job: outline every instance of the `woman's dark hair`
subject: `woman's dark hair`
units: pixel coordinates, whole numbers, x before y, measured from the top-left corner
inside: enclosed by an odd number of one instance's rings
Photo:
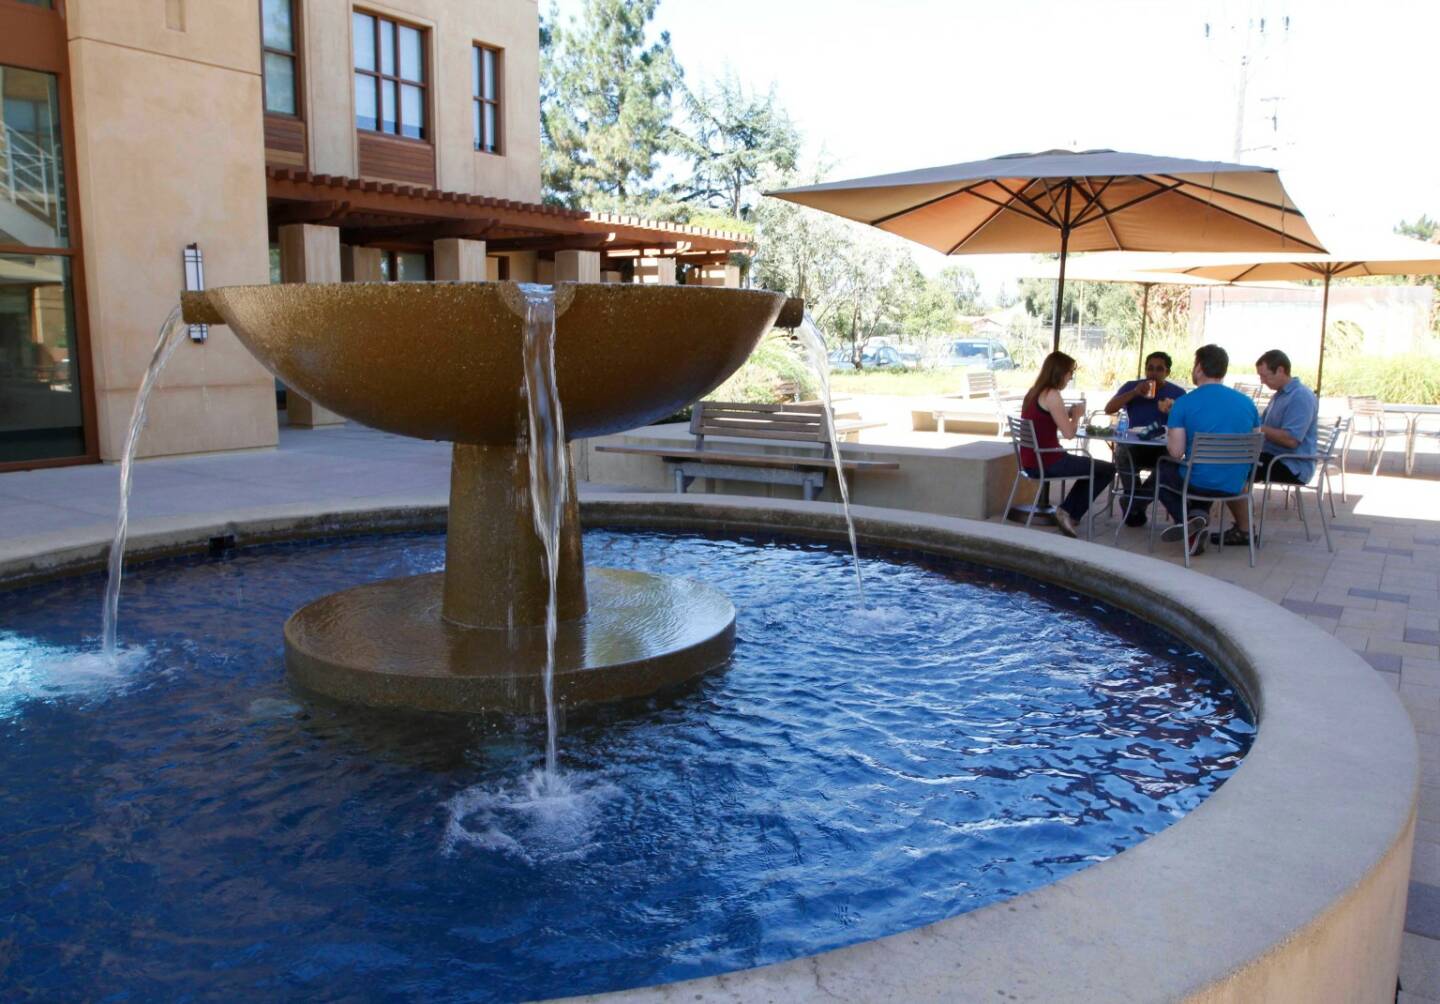
[[[1052,351],[1043,361],[1036,379],[1024,398],[1022,409],[1027,409],[1036,402],[1040,393],[1047,389],[1062,390],[1076,365],[1076,360],[1063,352]]]
[[[1195,361],[1205,375],[1211,379],[1216,380],[1223,379],[1228,371],[1228,353],[1221,346],[1214,344],[1208,344],[1198,348],[1195,353]]]
[[[1168,353],[1161,351],[1156,351],[1147,355],[1145,361],[1147,365],[1152,360],[1157,358],[1163,361],[1168,374],[1173,368],[1173,362],[1172,358]]]

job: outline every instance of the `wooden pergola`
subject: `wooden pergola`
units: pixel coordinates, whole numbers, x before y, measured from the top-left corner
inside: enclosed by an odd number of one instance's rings
[[[489,253],[591,250],[621,261],[629,257],[670,257],[692,265],[724,264],[731,253],[751,250],[748,235],[710,229],[441,190],[420,186],[311,173],[302,169],[267,166],[268,219],[273,238],[280,225],[305,223],[338,227],[343,244],[401,250],[427,251],[436,240],[451,238],[483,240]]]

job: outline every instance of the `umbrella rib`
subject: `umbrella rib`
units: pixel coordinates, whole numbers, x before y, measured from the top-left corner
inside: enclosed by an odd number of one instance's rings
[[[975,237],[996,218],[1008,208],[1005,204],[990,200],[998,207],[977,226],[973,228],[958,242],[945,252],[947,256],[955,254],[959,249]]]
[[[1097,219],[1106,218],[1156,197],[1171,192],[1179,192],[1180,183],[1172,186],[1161,185],[1157,182],[1153,182],[1148,176],[1134,176],[1158,185],[1154,191],[1138,196],[1131,200],[1109,208],[1101,206],[1101,212],[1097,215]],[[1093,220],[1086,220],[1085,223],[1093,222]]]
[[[1090,196],[1089,200],[1076,217],[1073,226],[1078,227],[1085,225],[1089,221],[1084,220],[1085,213],[1093,206],[1098,205],[1101,210],[1097,218],[1103,221],[1117,250],[1124,250],[1115,231],[1103,204],[1099,201],[1100,197],[1114,180],[1113,176],[1105,182],[1098,192],[1091,192],[1089,179],[1080,179],[1080,186],[1085,193]]]
[[[1023,212],[1010,204],[999,201],[977,193],[971,193],[976,197],[992,203],[1017,214],[1052,227],[1059,227],[1052,216],[1047,215],[1044,208],[1032,199],[1026,197],[1022,190],[1018,192],[1012,190],[996,180],[994,184],[1014,200],[1030,209],[1034,215]]]
[[[908,214],[922,209],[958,195],[970,193],[987,182],[983,180],[969,185],[965,185],[954,190],[867,222],[873,226],[878,226]]]
[[[1036,182],[1045,183],[1043,179],[1033,179],[1018,191],[1013,191],[996,180],[995,184],[1008,194],[1015,200],[1028,207],[1036,214],[1031,218],[1057,229],[1063,224],[1055,218],[1058,208],[1053,197],[1050,213],[1035,199],[1025,195],[1025,189]],[[1046,194],[1051,195],[1050,190],[1047,185]]]
[[[1064,214],[1059,211],[1059,194],[1051,187],[1049,178],[1038,178],[1026,183],[1019,192],[1015,193],[1015,197],[1026,201],[1030,204],[1039,212],[1044,213],[1053,221],[1059,215],[1062,227],[1065,221]],[[1024,192],[1029,186],[1037,181],[1042,187],[1045,195],[1049,200],[1050,206],[1048,214],[1039,204],[1039,199],[1026,199]]]
[[[1236,212],[1187,192],[1179,187],[1165,189],[1183,198],[1189,199],[1260,229],[1279,236],[1283,239],[1289,239],[1319,254],[1325,254],[1324,249],[1287,232]]]
[[[1097,204],[1104,210],[1103,203],[1099,203],[1100,198],[1116,179],[1112,176],[1107,178],[1097,191],[1091,187],[1091,179],[1087,177],[1075,178],[1076,184],[1081,187],[1086,199],[1085,204],[1077,214],[1072,222],[1072,226],[1077,227],[1089,222],[1084,219],[1086,213]]]
[[[1218,192],[1228,197],[1292,215],[1303,219],[1303,214],[1296,208],[1282,204],[1277,204],[1255,196],[1251,196],[1212,186],[1204,190]],[[1173,175],[1165,174],[1156,175],[1180,186],[1196,184]],[[1204,188],[1206,186],[1195,186]]]

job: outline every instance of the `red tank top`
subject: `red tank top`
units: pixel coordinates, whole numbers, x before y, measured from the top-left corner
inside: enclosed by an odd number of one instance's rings
[[[1036,441],[1041,450],[1059,448],[1057,425],[1051,414],[1039,403],[1039,394],[1034,401],[1022,409],[1021,417],[1033,423]],[[1031,470],[1039,470],[1040,464],[1033,450],[1021,448],[1021,462],[1024,467]],[[1043,458],[1052,465],[1059,457],[1059,453],[1045,453]]]

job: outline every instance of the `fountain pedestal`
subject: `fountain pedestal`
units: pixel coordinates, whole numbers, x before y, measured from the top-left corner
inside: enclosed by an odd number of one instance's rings
[[[445,571],[369,584],[322,597],[295,612],[285,625],[286,664],[291,677],[305,688],[342,700],[377,707],[466,712],[497,710],[531,713],[544,711],[545,624],[548,593],[544,550],[532,524],[528,458],[513,446],[454,444]],[[725,595],[701,583],[635,571],[584,567],[573,474],[560,533],[555,681],[556,698],[569,705],[641,696],[676,685],[725,663],[733,646],[735,609]]]
[[[315,600],[292,615],[285,627],[286,668],[298,684],[326,695],[372,706],[447,711],[539,711],[545,708],[547,561],[531,512],[529,457],[518,444],[525,422],[521,396],[524,293],[512,283],[289,284],[224,288],[182,297],[186,321],[227,325],[268,369],[309,398],[344,416],[397,434],[454,442],[445,572],[367,584]],[[561,283],[554,289],[554,378],[570,439],[639,427],[674,413],[715,387],[740,365],[777,319],[798,323],[799,305],[779,294],[750,290]],[[573,474],[566,508],[560,519],[554,687],[557,700],[569,704],[632,698],[670,687],[725,663],[733,646],[735,610],[725,595],[700,583],[632,571],[585,568]]]

